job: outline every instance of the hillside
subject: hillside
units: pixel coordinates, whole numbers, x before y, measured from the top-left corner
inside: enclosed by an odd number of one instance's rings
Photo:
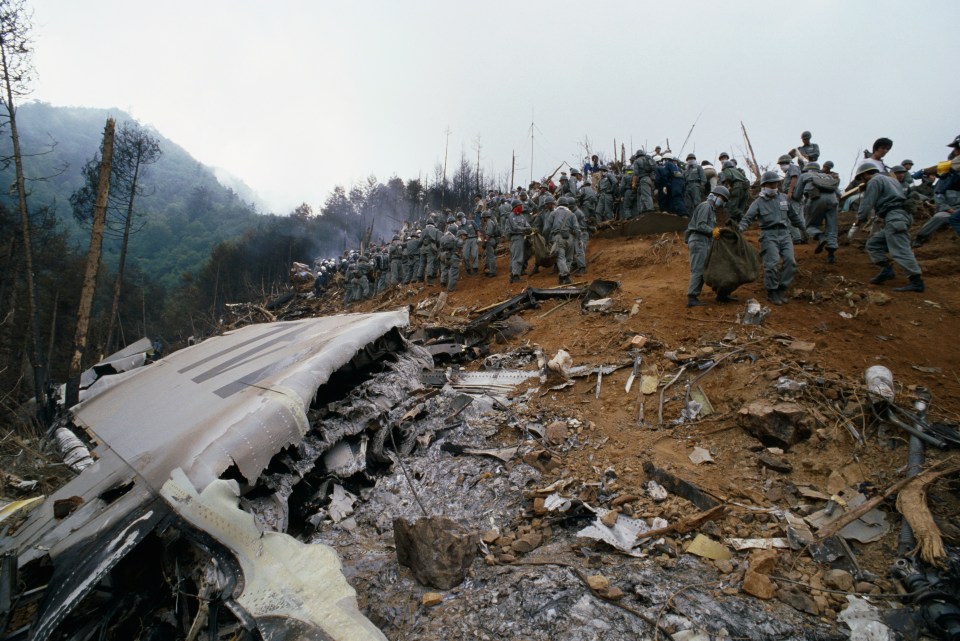
[[[155,130],[148,130],[160,143],[162,155],[157,163],[146,168],[142,178],[144,194],[138,201],[137,209],[149,222],[130,242],[130,263],[170,287],[177,285],[183,272],[197,272],[208,259],[212,248],[221,241],[235,237],[256,226],[260,219],[255,207],[242,199],[237,192],[221,185],[212,169],[197,161],[184,149]],[[86,244],[85,234],[73,217],[68,197],[82,184],[81,168],[99,149],[104,123],[108,117],[114,117],[119,123],[133,118],[121,110],[55,106],[34,102],[19,106],[17,116],[25,162],[25,172],[30,182],[30,208],[52,207],[66,230],[81,246]],[[115,263],[120,243],[105,242],[104,255],[108,265]],[[7,154],[10,146],[9,138],[0,138],[0,153]],[[8,184],[13,182],[11,166],[1,178]],[[0,201],[11,205],[11,195],[2,194]],[[253,194],[247,188],[244,193],[250,198]]]

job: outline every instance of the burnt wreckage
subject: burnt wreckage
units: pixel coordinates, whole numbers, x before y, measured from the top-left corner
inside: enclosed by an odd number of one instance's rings
[[[424,351],[406,342],[400,331],[409,323],[406,310],[374,314],[354,314],[247,326],[180,351],[149,366],[118,374],[110,385],[71,409],[73,425],[91,439],[94,462],[23,518],[3,520],[0,547],[0,640],[170,639],[310,639],[362,641],[386,638],[358,609],[355,592],[342,575],[337,554],[324,544],[304,544],[285,532],[307,527],[307,515],[316,513],[329,494],[323,478],[365,468],[366,462],[390,464],[385,444],[402,450],[405,440],[385,418],[388,410],[406,400],[404,385],[393,385],[392,398],[367,399],[363,415],[339,416],[335,401],[375,374],[410,379],[432,363]]]

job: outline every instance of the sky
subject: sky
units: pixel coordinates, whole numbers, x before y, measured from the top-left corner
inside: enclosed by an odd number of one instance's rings
[[[909,157],[922,167],[946,158],[946,144],[960,133],[960,87],[948,68],[956,54],[960,4],[955,0],[807,0],[789,3],[741,1],[628,2],[377,0],[328,2],[321,0],[27,0],[33,11],[36,79],[31,98],[57,105],[123,109],[180,145],[200,161],[238,177],[258,193],[274,213],[287,213],[303,201],[318,209],[332,188],[366,179],[431,177],[447,146],[450,166],[464,155],[480,163],[486,173],[509,181],[512,155],[516,153],[516,185],[549,174],[562,162],[581,163],[587,147],[609,158],[623,142],[628,157],[638,147],[659,145],[714,161],[721,150],[744,158],[743,121],[760,165],[774,166],[779,155],[800,144],[799,135],[805,129],[846,179],[859,153],[881,135],[894,139],[888,165]]]

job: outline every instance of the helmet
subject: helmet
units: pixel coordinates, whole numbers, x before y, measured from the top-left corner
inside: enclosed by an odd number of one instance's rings
[[[689,153],[686,157],[686,161],[695,160],[696,160],[696,158],[695,154],[691,153]]]
[[[575,200],[571,197],[566,195],[561,197],[557,201],[559,205],[564,206],[570,206],[575,205]]]
[[[566,175],[562,175],[559,180],[560,182],[567,181],[569,180],[567,176]]]
[[[458,219],[462,219],[466,217],[465,213],[462,211],[458,211],[456,214],[456,218]]]
[[[670,152],[667,152],[663,153],[662,158],[665,160],[672,160],[674,159],[674,155]]]
[[[808,139],[812,137],[812,135],[810,131],[803,131],[801,135],[802,140],[803,139]]]
[[[912,165],[911,166],[915,164],[912,160],[908,159],[904,159],[900,164],[904,166],[908,165]]]
[[[514,208],[518,206],[522,206],[523,202],[519,199],[514,199],[510,200],[510,204],[511,208]]]
[[[828,160],[823,165],[823,169],[824,171],[828,171],[832,169],[834,167],[834,163],[833,162]]]
[[[855,176],[858,178],[864,175],[871,173],[877,172],[880,170],[874,164],[865,162],[860,165],[857,170]]]
[[[804,165],[804,172],[815,171],[819,172],[822,168],[818,162],[809,162]]]
[[[462,236],[467,236],[467,231],[465,226],[461,226],[457,231],[457,235]]]
[[[778,173],[774,171],[765,171],[762,175],[760,181],[761,185],[771,183],[779,183],[783,180]]]
[[[718,185],[712,189],[710,193],[719,196],[723,197],[725,200],[729,200],[730,194],[729,190],[726,187]]]
[[[456,219],[451,215],[447,217],[446,222],[448,225],[456,222]]]
[[[489,210],[484,210],[481,214],[481,218],[487,218],[491,217],[491,214]]]
[[[724,160],[722,164],[722,169],[734,168],[735,166],[734,162],[731,160]]]
[[[791,163],[792,159],[789,155],[785,154],[780,156],[777,162],[778,164]]]
[[[582,173],[580,169],[575,168],[571,170],[571,175],[577,176],[578,175],[582,175]]]
[[[896,165],[891,168],[891,173],[904,173],[906,172],[906,168],[901,165]]]
[[[960,148],[960,135],[959,135],[955,137],[953,141],[947,144],[948,147],[956,147]]]
[[[730,157],[728,153],[726,152],[721,152],[718,157],[718,160],[725,158],[729,158]]]
[[[640,149],[639,149],[635,152],[634,157],[638,157],[641,156],[646,155],[646,151],[642,148]]]
[[[552,195],[547,192],[540,197],[539,204],[540,208],[550,204],[556,205],[556,201]]]
[[[655,155],[652,157],[655,162],[660,162],[662,159],[663,158],[659,155]]]

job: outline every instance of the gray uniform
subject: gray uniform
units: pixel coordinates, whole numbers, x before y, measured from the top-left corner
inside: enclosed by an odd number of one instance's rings
[[[798,152],[803,155],[806,159],[801,159],[801,164],[805,164],[807,162],[817,162],[820,156],[820,150],[818,145],[814,143],[809,143],[811,144],[803,145],[797,148]]]
[[[912,251],[909,236],[909,228],[913,221],[912,216],[903,209],[905,198],[899,184],[894,178],[882,174],[873,176],[867,184],[858,211],[858,221],[865,221],[873,211],[884,224],[867,241],[865,248],[871,261],[875,264],[888,264],[887,253],[910,276],[921,276],[921,270]]]
[[[373,269],[369,261],[368,257],[364,256],[357,262],[357,269],[359,276],[359,298],[363,300],[370,298],[372,293],[370,276],[371,276]]]
[[[587,218],[595,218],[597,214],[598,199],[598,195],[589,182],[583,185],[579,191],[579,199],[582,207]]]
[[[586,213],[578,206],[574,211],[579,229],[579,233],[575,246],[575,263],[574,268],[579,271],[585,270],[587,266],[586,259],[586,250],[589,237],[589,230]]]
[[[438,269],[439,244],[441,233],[433,222],[428,222],[423,233],[421,248],[421,252],[424,262],[424,271],[423,278],[429,282],[436,277]]]
[[[518,278],[523,271],[525,262],[524,258],[524,248],[525,234],[530,231],[530,225],[522,214],[514,214],[511,212],[502,225],[504,235],[509,238],[510,260],[510,272],[511,278]]]
[[[619,186],[619,182],[616,174],[613,171],[607,170],[600,179],[597,186],[598,194],[597,215],[601,221],[608,221],[613,219],[614,215],[614,202]]]
[[[712,232],[716,226],[716,212],[713,204],[708,201],[703,201],[693,209],[688,226],[685,233],[685,240],[688,246],[690,266],[690,277],[687,295],[694,298],[699,297],[704,284],[703,277],[703,271],[708,252],[712,243]]]
[[[653,193],[654,191],[654,175],[656,170],[656,166],[652,158],[648,155],[644,153],[635,158],[632,167],[634,175],[637,177],[637,194],[638,210],[640,214],[654,211]]]
[[[467,234],[466,238],[463,243],[463,261],[465,270],[468,274],[477,273],[479,265],[479,252],[477,234],[477,230],[472,220],[465,220],[460,228],[465,229]]]
[[[447,286],[447,291],[454,291],[459,277],[459,262],[458,241],[451,229],[447,229],[441,237],[440,242],[439,260],[440,262],[440,286]]]
[[[685,205],[688,212],[692,212],[704,198],[703,190],[706,179],[704,169],[698,164],[694,162],[687,164],[684,170],[685,187],[683,196]]]
[[[827,249],[832,251],[838,248],[838,219],[839,201],[836,189],[830,190],[818,188],[814,181],[817,176],[829,177],[818,172],[804,172],[798,185],[804,195],[805,207],[805,221],[806,231],[808,235],[818,240],[825,240]],[[825,234],[825,239],[821,238]]]
[[[481,232],[484,238],[484,251],[486,271],[489,275],[496,276],[496,250],[499,234],[498,224],[490,217],[486,217],[481,219]]]
[[[402,278],[402,271],[404,244],[398,239],[392,241],[389,247],[389,265],[390,269],[389,276],[389,285],[395,285],[401,282]]]
[[[742,233],[757,219],[760,230],[761,257],[764,265],[764,286],[769,291],[787,289],[795,276],[797,265],[795,260],[792,237],[789,229],[791,224],[803,228],[803,222],[795,211],[791,208],[785,195],[779,192],[774,198],[768,198],[762,195],[752,203],[739,223],[739,229]]]
[[[404,250],[404,263],[403,282],[408,283],[414,280],[418,280],[422,279],[422,267],[420,261],[420,249],[421,241],[419,237],[415,236],[411,236],[406,242]]]
[[[579,236],[579,228],[575,214],[565,206],[558,206],[551,212],[552,216],[544,224],[544,234],[551,238],[553,242],[553,249],[556,253],[556,264],[560,276],[563,280],[569,276],[570,266],[574,262],[576,240]]]
[[[622,199],[619,218],[625,220],[638,216],[638,207],[637,192],[633,186],[633,169],[627,169],[625,173],[621,176],[620,185],[620,191]]]
[[[785,176],[780,186],[780,190],[787,196],[790,208],[795,213],[798,218],[801,218],[802,183],[800,167],[791,162],[785,172]],[[791,236],[794,242],[799,242],[801,237],[800,229],[804,227],[801,225],[800,227],[790,226]],[[790,183],[793,178],[796,178],[796,182],[792,191],[790,191]]]

